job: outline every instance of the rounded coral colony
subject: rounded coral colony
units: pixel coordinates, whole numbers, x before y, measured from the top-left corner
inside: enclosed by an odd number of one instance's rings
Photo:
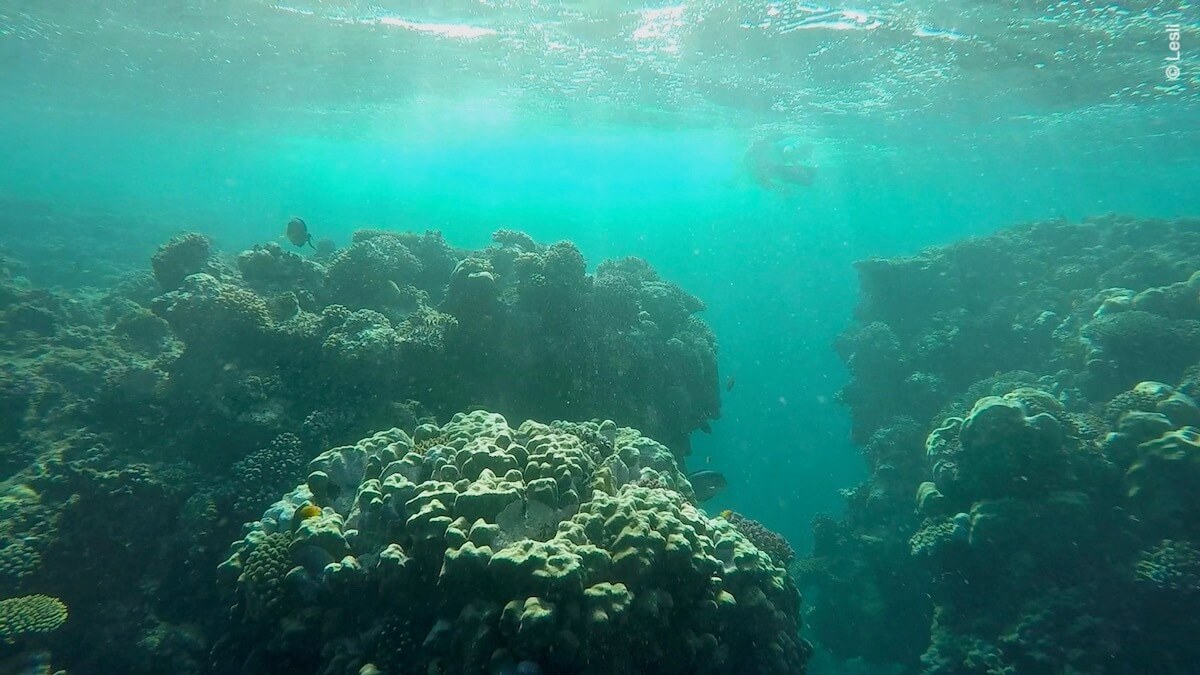
[[[240,624],[225,658],[270,665],[286,658],[316,669],[388,669],[401,662],[418,672],[509,672],[523,664],[536,664],[546,672],[608,673],[803,672],[808,646],[797,636],[799,595],[784,568],[723,519],[711,519],[690,502],[691,488],[669,449],[629,428],[618,428],[612,422],[546,425],[528,421],[513,429],[499,414],[479,411],[457,415],[443,427],[419,425],[412,435],[395,428],[323,453],[310,462],[308,479],[270,507],[220,566]],[[640,486],[652,478],[657,487]]]

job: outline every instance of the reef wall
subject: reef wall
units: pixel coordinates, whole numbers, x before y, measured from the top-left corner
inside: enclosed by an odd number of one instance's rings
[[[241,644],[213,651],[221,635],[230,635],[228,586],[217,583],[217,569],[244,525],[307,476],[313,457],[383,429],[416,429],[465,411],[487,408],[513,419],[597,419],[645,430],[665,482],[648,481],[642,493],[594,497],[591,472],[553,493],[555,513],[564,521],[629,500],[641,518],[675,518],[706,573],[717,545],[729,538],[738,552],[755,550],[697,510],[681,471],[690,433],[719,414],[715,337],[697,314],[704,305],[636,258],[602,262],[591,275],[580,252],[568,242],[542,246],[518,231],[497,231],[494,244],[482,250],[453,249],[438,235],[371,230],[357,232],[351,245],[339,251],[322,242],[312,256],[300,256],[272,242],[229,256],[200,234],[181,234],[158,248],[146,269],[106,264],[102,278],[118,277],[104,288],[42,288],[24,275],[47,267],[0,259],[0,458],[6,480],[0,484],[0,670],[53,667],[76,673],[228,672],[216,655],[240,654]],[[803,670],[803,644],[796,635],[799,597],[786,579],[764,567],[783,614],[770,616],[788,637],[781,673]],[[716,607],[713,621],[696,623],[694,641],[663,646],[668,650],[697,650],[715,664],[736,637],[719,626],[730,614]],[[666,590],[664,582],[611,577],[612,612],[627,604],[633,617]],[[542,458],[527,488],[549,500],[546,480],[577,467]],[[485,474],[514,490],[505,460]],[[544,651],[517,651],[522,660],[554,662]],[[421,580],[437,562],[414,552]],[[486,472],[472,464],[459,468],[478,483]],[[610,578],[594,569],[586,589]],[[703,579],[703,592],[727,601]],[[587,633],[575,616],[568,630]],[[552,604],[568,596],[536,596]]]
[[[814,521],[814,554],[795,566],[803,585],[820,589],[809,619],[817,641],[839,658],[898,665],[906,673],[1175,672],[1200,658],[1192,636],[1200,626],[1194,608],[1200,600],[1200,345],[1200,221],[1105,217],[1074,224],[1060,221],[1034,223],[906,258],[859,262],[862,296],[855,321],[836,344],[853,377],[841,393],[870,472],[869,480],[846,492],[846,514]]]

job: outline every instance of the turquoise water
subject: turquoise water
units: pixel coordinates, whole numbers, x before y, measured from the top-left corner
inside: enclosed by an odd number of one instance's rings
[[[482,247],[499,227],[520,227],[540,241],[574,240],[593,265],[606,258],[637,254],[708,304],[704,316],[718,336],[722,374],[736,377],[711,436],[695,433],[694,468],[718,468],[730,477],[730,488],[712,506],[751,513],[804,548],[812,514],[839,509],[837,490],[857,483],[861,469],[843,411],[833,398],[846,376],[830,345],[850,317],[857,287],[852,262],[867,256],[905,254],[1027,220],[1080,217],[1113,212],[1163,218],[1200,212],[1200,169],[1186,105],[1164,105],[1149,113],[1101,127],[1089,120],[1047,129],[1038,119],[960,129],[914,119],[911,132],[894,128],[886,146],[875,129],[848,125],[817,139],[820,173],[811,188],[789,196],[764,191],[743,175],[740,160],[748,130],[734,126],[688,129],[524,123],[495,129],[447,128],[432,136],[371,138],[366,132],[324,136],[264,128],[208,128],[201,119],[166,122],[88,116],[8,114],[4,127],[23,131],[0,138],[0,153],[9,158],[1,182],[10,193],[68,208],[126,213],[161,224],[165,231],[202,230],[230,252],[278,237],[281,222],[301,214],[316,234],[346,244],[355,228],[439,229],[454,246]]]

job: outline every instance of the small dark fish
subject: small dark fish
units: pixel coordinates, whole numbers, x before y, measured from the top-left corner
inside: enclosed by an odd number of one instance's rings
[[[727,378],[725,382],[725,389],[727,392],[732,390],[736,384],[736,380],[734,376],[730,374]]]
[[[689,474],[688,478],[693,488],[698,502],[707,501],[725,489],[727,482],[723,474],[712,470],[701,470]]]
[[[712,434],[712,429],[710,424],[705,420],[699,428],[703,433],[708,434]]]
[[[317,546],[309,544],[303,546],[292,552],[292,556],[294,561],[305,569],[311,577],[319,579],[323,572],[326,565],[335,562],[334,557],[324,550]]]
[[[313,237],[309,232],[306,224],[301,218],[294,218],[288,222],[286,229],[286,236],[290,243],[297,247],[308,245],[315,249],[317,248],[313,243]]]

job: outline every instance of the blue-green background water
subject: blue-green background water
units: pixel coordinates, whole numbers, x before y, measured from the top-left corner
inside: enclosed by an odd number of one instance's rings
[[[1193,45],[1200,45],[1200,24],[1188,4],[1068,2],[1045,6],[975,2],[859,3],[693,2],[283,3],[237,0],[210,3],[126,1],[62,3],[0,2],[0,197],[39,201],[64,212],[105,213],[163,231],[138,246],[184,229],[205,232],[228,252],[278,237],[287,218],[302,215],[316,234],[345,244],[355,228],[439,229],[454,246],[478,247],[499,227],[523,229],[542,242],[572,239],[594,265],[605,258],[636,254],[709,304],[705,317],[719,337],[722,375],[737,378],[711,436],[697,434],[691,468],[717,468],[730,475],[731,488],[711,506],[744,511],[804,546],[813,514],[838,508],[837,490],[855,484],[861,468],[835,395],[846,375],[830,344],[851,316],[857,287],[852,261],[872,255],[901,255],[1026,220],[1120,213],[1161,217],[1200,213],[1200,100]],[[783,130],[811,144],[818,171],[814,185],[787,196],[763,190],[742,173],[742,156],[752,139]],[[1179,81],[1164,79],[1165,26],[1182,24],[1185,56]],[[66,236],[64,259],[88,259]]]
[[[7,196],[44,201],[59,209],[121,213],[169,231],[204,230],[231,252],[279,236],[282,223],[295,214],[305,217],[315,233],[345,243],[358,226],[441,230],[455,246],[483,246],[498,227],[519,227],[543,242],[572,239],[594,265],[607,257],[638,255],[709,304],[705,316],[719,337],[722,374],[737,378],[711,436],[696,433],[691,468],[716,468],[730,476],[730,489],[709,506],[749,513],[805,548],[813,514],[838,509],[837,489],[855,485],[861,470],[856,449],[849,443],[847,417],[834,398],[846,375],[830,344],[850,318],[857,288],[852,262],[865,256],[905,254],[1021,221],[1120,212],[1161,217],[1200,212],[1200,168],[1195,147],[1181,146],[1168,130],[1187,128],[1187,109],[1165,106],[1151,119],[1126,121],[1126,132],[1153,124],[1164,133],[1119,135],[1081,124],[1032,135],[1033,122],[998,123],[988,130],[939,126],[934,120],[891,131],[891,139],[850,124],[816,140],[821,173],[812,187],[790,197],[764,191],[740,174],[747,130],[734,127],[675,129],[615,125],[526,124],[490,129],[455,128],[382,138],[291,133],[288,128],[206,126],[202,120],[137,119],[135,109],[122,116],[17,109],[4,113],[0,143],[0,184]]]

